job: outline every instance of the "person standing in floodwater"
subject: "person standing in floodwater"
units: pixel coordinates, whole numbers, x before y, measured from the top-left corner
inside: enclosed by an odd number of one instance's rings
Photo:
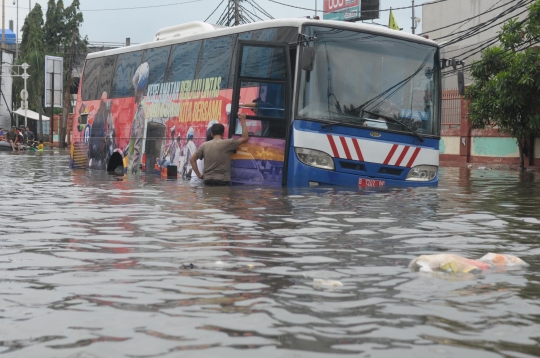
[[[133,174],[140,173],[140,169],[142,157],[142,148],[144,131],[146,120],[144,106],[144,94],[146,91],[148,85],[149,71],[149,65],[145,62],[139,66],[133,78],[133,84],[135,92],[135,103],[137,107],[133,121],[128,152],[128,171]]]
[[[203,143],[191,157],[190,162],[193,170],[199,179],[204,180],[204,184],[208,186],[229,186],[231,178],[231,154],[241,145],[248,142],[249,138],[248,130],[246,124],[246,114],[238,114],[242,130],[242,138],[224,139],[224,125],[219,123],[212,125],[211,130],[212,140],[207,142]],[[197,164],[197,159],[204,160],[204,174],[199,171]]]

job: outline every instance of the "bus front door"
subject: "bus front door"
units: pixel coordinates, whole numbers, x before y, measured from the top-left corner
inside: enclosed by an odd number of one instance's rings
[[[235,77],[231,110],[229,121],[229,137],[238,137],[243,133],[237,117],[237,113],[245,113],[247,117],[247,127],[250,137],[248,143],[242,146],[232,158],[231,179],[233,185],[253,184],[258,185],[286,185],[286,177],[288,139],[290,134],[292,94],[291,85],[291,71],[289,53],[289,45],[285,43],[274,43],[239,40],[235,71]]]

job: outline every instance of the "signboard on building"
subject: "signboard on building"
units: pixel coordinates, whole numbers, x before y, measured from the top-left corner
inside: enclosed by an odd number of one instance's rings
[[[369,20],[379,18],[379,8],[380,0],[324,0],[324,13],[323,18],[326,20],[349,21],[354,21]]]

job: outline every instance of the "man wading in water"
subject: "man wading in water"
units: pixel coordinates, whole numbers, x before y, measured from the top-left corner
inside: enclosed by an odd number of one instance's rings
[[[238,139],[223,139],[224,131],[224,126],[221,124],[214,124],[211,128],[211,133],[213,140],[203,143],[191,157],[190,160],[193,171],[199,178],[204,180],[204,185],[215,186],[226,186],[230,184],[231,168],[231,154],[241,145],[248,142],[249,138],[246,122],[246,114],[240,114],[238,115],[242,129],[242,137]],[[204,174],[199,172],[196,162],[199,159],[204,159]]]

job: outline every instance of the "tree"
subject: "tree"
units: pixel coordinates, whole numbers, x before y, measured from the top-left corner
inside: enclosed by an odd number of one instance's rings
[[[48,55],[55,55],[61,53],[61,46],[65,29],[64,31],[65,24],[63,23],[64,17],[64,8],[63,1],[59,0],[57,4],[54,0],[48,0],[47,9],[45,16],[45,23],[43,28],[45,48]]]
[[[29,95],[29,108],[35,111],[41,111],[39,99],[43,96],[44,87],[43,89],[44,73],[43,72],[45,50],[44,45],[43,22],[43,13],[40,5],[37,3],[26,18],[22,28],[21,29],[23,33],[20,48],[20,55],[18,65],[25,62],[29,64],[28,73],[31,75],[27,82],[27,88]],[[23,80],[17,77],[14,82],[15,93],[17,98],[17,103],[20,103],[20,92],[23,88]]]
[[[509,134],[516,139],[520,157],[520,169],[525,170],[524,155],[530,153],[529,140],[540,132],[540,107],[538,101],[540,97],[540,51],[532,46],[539,42],[540,36],[540,0],[536,0],[529,9],[529,14],[525,20],[511,19],[504,25],[499,33],[500,45],[489,48],[483,51],[481,60],[473,63],[471,67],[471,74],[474,80],[473,84],[467,89],[466,96],[471,102],[469,109],[469,117],[474,127],[481,128],[492,125],[497,126],[500,132]]]
[[[41,102],[44,94],[44,61],[45,55],[59,56],[64,58],[64,91],[66,95],[63,106],[69,106],[69,96],[72,83],[72,72],[74,68],[82,64],[76,63],[77,59],[81,58],[80,54],[86,54],[88,41],[81,37],[79,30],[83,20],[83,16],[80,10],[80,0],[73,0],[70,6],[64,8],[63,0],[49,0],[47,6],[46,21],[43,20],[43,12],[41,6],[37,3],[27,17],[22,28],[23,34],[20,49],[20,57],[18,64],[26,62],[31,66],[28,71],[31,76],[28,81],[29,103],[29,108],[38,112],[42,112]],[[19,93],[23,86],[22,80],[15,80],[15,93],[20,101]],[[67,117],[68,107],[65,107],[63,113],[64,122]],[[63,122],[62,129],[66,126]],[[61,137],[65,138],[60,131]]]

